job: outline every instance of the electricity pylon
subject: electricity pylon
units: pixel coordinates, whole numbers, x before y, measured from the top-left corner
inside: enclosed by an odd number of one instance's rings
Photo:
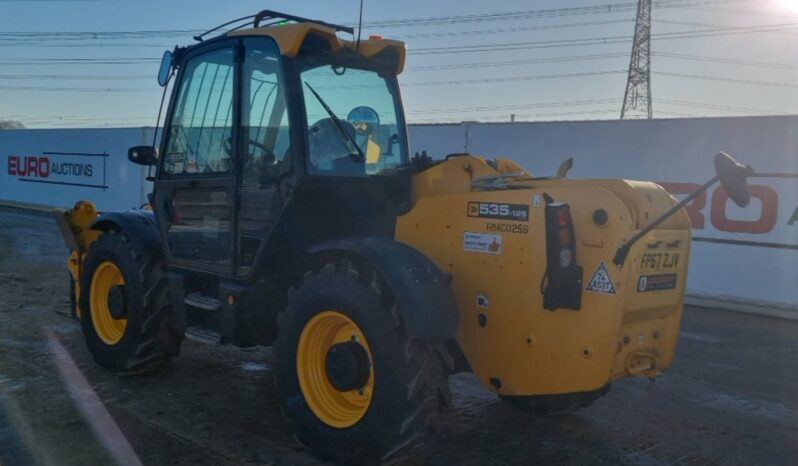
[[[651,20],[651,0],[639,0],[638,5],[633,45],[630,62],[627,82],[620,119],[631,118],[652,118],[652,104],[650,80],[650,42]]]

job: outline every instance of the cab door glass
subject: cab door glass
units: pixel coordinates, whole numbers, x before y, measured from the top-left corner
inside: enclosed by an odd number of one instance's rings
[[[243,86],[242,99],[248,97],[248,102],[243,102],[242,123],[244,135],[242,143],[243,170],[243,182],[244,187],[255,187],[267,184],[275,178],[286,173],[290,167],[290,141],[286,93],[277,52],[270,40],[248,41],[243,70]]]
[[[246,274],[254,263],[258,252],[267,237],[279,214],[282,206],[278,184],[291,170],[291,153],[289,123],[286,95],[278,49],[271,39],[258,38],[245,40],[245,57],[242,69],[242,126],[240,151],[242,162],[239,215],[239,274]]]
[[[233,158],[232,149],[235,71],[233,49],[224,47],[190,58],[185,65],[168,131],[162,169],[169,188],[162,188],[159,197],[159,208],[163,211],[169,252],[172,258],[213,270],[228,272],[232,260],[235,202],[232,173]]]
[[[182,83],[170,125],[163,170],[166,175],[228,173],[231,167],[232,145],[234,67],[233,50],[228,48],[209,52],[191,59],[185,66]]]

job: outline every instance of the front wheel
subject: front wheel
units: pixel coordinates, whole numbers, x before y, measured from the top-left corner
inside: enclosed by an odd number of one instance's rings
[[[277,360],[276,379],[284,410],[294,427],[298,441],[312,449],[317,456],[343,464],[371,464],[394,457],[417,444],[425,432],[428,419],[439,407],[446,392],[446,377],[436,353],[425,342],[407,338],[395,313],[393,299],[386,296],[380,277],[367,267],[359,268],[348,262],[326,265],[317,273],[308,273],[297,290],[290,294],[287,309],[279,317],[280,332],[275,345]]]
[[[156,251],[141,255],[135,251],[128,236],[122,232],[111,230],[104,233],[90,246],[81,271],[80,295],[81,325],[89,349],[96,362],[105,368],[114,372],[134,373],[147,372],[169,361],[172,356],[178,354],[182,336],[172,323],[172,310],[169,299],[165,265]]]

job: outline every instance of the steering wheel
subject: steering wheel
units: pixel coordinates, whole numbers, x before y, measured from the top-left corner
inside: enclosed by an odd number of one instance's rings
[[[251,139],[248,140],[248,145],[261,151],[263,155],[263,162],[268,165],[272,165],[276,163],[277,157],[270,148],[261,143]],[[227,155],[232,157],[232,138],[228,137],[223,142],[222,146]],[[254,156],[253,152],[249,152],[250,157]]]

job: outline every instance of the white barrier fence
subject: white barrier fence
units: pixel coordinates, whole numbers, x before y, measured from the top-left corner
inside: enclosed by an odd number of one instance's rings
[[[712,157],[720,150],[730,153],[741,162],[752,165],[758,172],[779,173],[798,173],[798,116],[572,122],[520,123],[466,123],[451,125],[422,125],[410,127],[412,153],[423,149],[436,158],[452,152],[469,152],[482,155],[509,157],[537,176],[553,175],[563,160],[573,156],[575,164],[568,177],[576,178],[613,177],[657,181],[677,196],[691,192],[714,175]],[[750,180],[753,200],[747,209],[738,208],[717,185],[689,205],[694,241],[687,289],[693,297],[728,300],[798,311],[798,179],[755,178]]]
[[[737,117],[723,118],[582,122],[521,123],[467,123],[448,125],[411,125],[411,153],[424,150],[436,158],[455,152],[471,152],[485,156],[508,156],[536,175],[553,175],[561,162],[571,156],[575,161],[569,177],[617,177],[657,181],[677,195],[688,193],[714,175],[711,156],[723,149],[760,172],[798,173],[798,117]],[[747,210],[736,207],[717,186],[688,206],[694,229],[694,241],[688,288],[691,295],[763,305],[798,312],[798,179],[751,179],[753,200]],[[152,128],[129,128],[125,129],[0,130],[0,200],[24,204],[69,207],[78,199],[93,199],[101,210],[116,210],[137,207],[144,203],[151,186],[144,181],[146,169],[127,162],[126,152],[130,146],[151,143]]]
[[[146,168],[129,163],[127,159],[127,149],[132,146],[152,143],[152,130],[144,128],[127,128],[123,129],[60,129],[38,130],[0,130],[0,163],[4,164],[0,170],[0,199],[23,204],[46,206],[71,207],[78,199],[92,199],[100,210],[118,210],[138,207],[145,203],[149,183],[145,183]]]

